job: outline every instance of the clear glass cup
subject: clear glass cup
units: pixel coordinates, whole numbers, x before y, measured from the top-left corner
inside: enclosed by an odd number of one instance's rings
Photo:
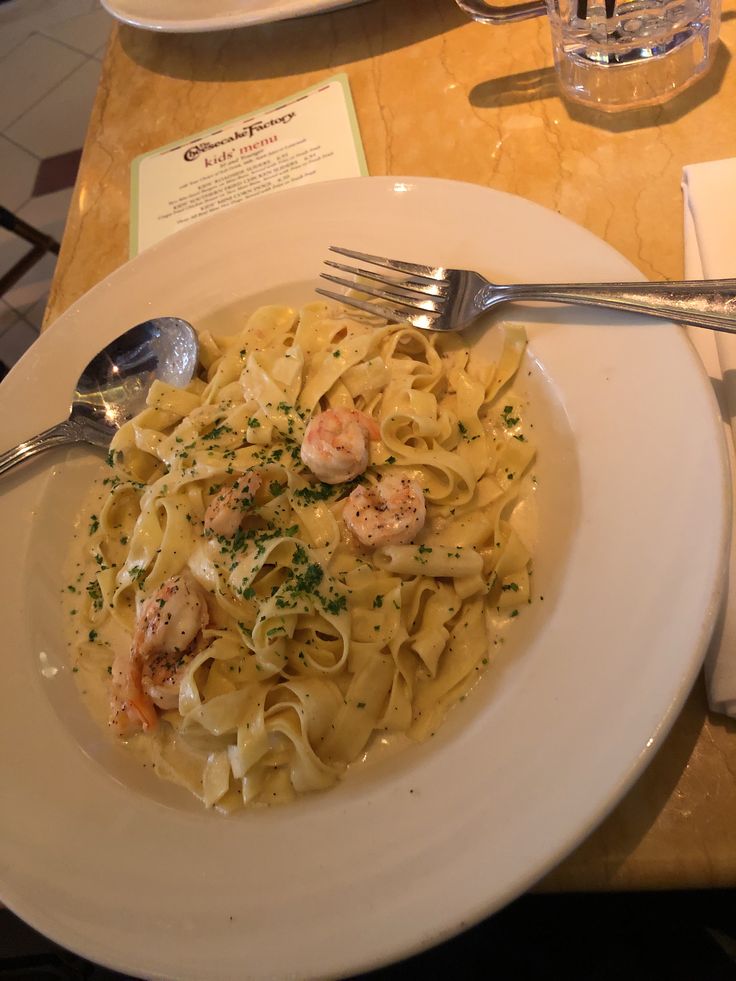
[[[500,24],[548,13],[551,30],[555,65],[564,94],[581,103],[606,111],[621,111],[665,102],[702,76],[712,63],[720,26],[720,0],[545,0],[529,0],[506,7],[492,5],[481,0],[456,0],[457,5],[476,20],[484,23]]]

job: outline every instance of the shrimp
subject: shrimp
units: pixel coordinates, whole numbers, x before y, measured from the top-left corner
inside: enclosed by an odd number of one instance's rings
[[[261,485],[261,476],[256,470],[249,470],[231,484],[220,489],[207,508],[204,519],[204,533],[226,538],[232,538],[238,530],[244,511],[252,505],[255,495]]]
[[[186,573],[166,580],[142,605],[137,621],[130,650],[118,653],[113,661],[110,724],[121,736],[140,729],[147,730],[157,725],[157,708],[164,710],[177,707],[179,690],[184,670],[193,656],[196,638],[210,619],[205,596],[198,584]]]
[[[307,427],[301,450],[301,460],[319,479],[328,484],[337,484],[351,480],[365,471],[369,460],[368,441],[380,439],[380,429],[371,417],[355,409],[334,408],[326,410],[311,419]]]
[[[375,547],[391,544],[409,544],[423,528],[426,517],[426,509],[424,495],[421,487],[415,480],[400,476],[387,476],[375,487],[357,487],[348,498],[343,511],[343,519],[347,527],[364,546]]]

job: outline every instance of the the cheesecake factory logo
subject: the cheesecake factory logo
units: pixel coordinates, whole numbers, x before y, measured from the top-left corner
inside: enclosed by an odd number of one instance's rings
[[[209,141],[205,140],[200,141],[187,148],[184,153],[184,160],[189,161],[194,161],[202,154],[215,150],[226,145],[244,140],[250,140],[263,135],[273,127],[289,123],[296,115],[294,111],[290,111],[281,116],[265,120],[257,120],[242,126],[233,133],[218,140]]]

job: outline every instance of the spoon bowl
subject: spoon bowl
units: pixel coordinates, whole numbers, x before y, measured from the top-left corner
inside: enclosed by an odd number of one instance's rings
[[[89,362],[82,372],[74,390],[69,416],[66,420],[0,455],[0,475],[25,460],[51,447],[80,442],[107,449],[116,431],[143,408],[152,383],[159,380],[176,387],[183,387],[191,381],[198,363],[198,342],[195,330],[188,322],[176,317],[159,317],[136,325],[112,341]]]

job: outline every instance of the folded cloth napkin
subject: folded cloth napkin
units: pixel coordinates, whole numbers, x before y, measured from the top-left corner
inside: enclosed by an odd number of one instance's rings
[[[682,186],[684,199],[685,275],[689,279],[712,278],[736,278],[736,158],[684,167]],[[732,537],[727,583],[721,617],[705,659],[705,674],[709,706],[712,711],[736,717],[736,532]],[[690,327],[688,333],[712,380],[726,424],[726,438],[732,473],[736,478],[734,443],[736,435],[736,335]]]

